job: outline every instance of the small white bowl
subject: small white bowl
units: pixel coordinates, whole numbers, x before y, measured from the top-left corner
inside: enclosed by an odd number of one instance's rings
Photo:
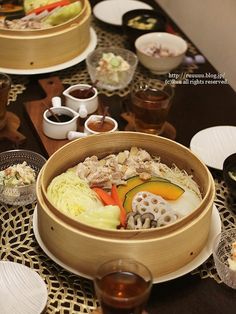
[[[91,130],[90,123],[93,122],[99,122],[102,120],[103,116],[101,115],[92,115],[85,121],[84,128],[84,132],[89,135],[90,134],[98,134],[102,133],[107,132],[109,133],[114,132],[118,130],[118,124],[116,120],[108,116],[106,116],[104,122],[107,122],[114,126],[111,129],[107,131],[96,131],[92,129]]]
[[[184,59],[188,46],[185,40],[179,36],[164,32],[155,32],[151,33],[145,34],[136,39],[135,44],[136,53],[141,64],[155,74],[165,74],[178,67]],[[147,50],[149,48],[166,49],[172,54],[168,56],[154,56],[148,53]]]

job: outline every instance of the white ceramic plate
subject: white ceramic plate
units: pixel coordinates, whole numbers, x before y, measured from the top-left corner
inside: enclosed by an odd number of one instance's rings
[[[219,232],[220,234],[221,228],[221,220],[217,209],[215,205],[214,205],[212,214],[212,218],[210,231],[209,235],[208,240],[205,246],[195,259],[194,259],[189,263],[183,267],[178,270],[163,276],[154,279],[154,283],[159,283],[168,281],[182,276],[190,272],[202,264],[212,253],[212,248],[214,239]],[[36,239],[38,243],[42,249],[52,260],[65,269],[77,275],[90,279],[93,279],[87,275],[80,272],[66,265],[51,253],[44,244],[42,240],[38,231],[37,210],[37,206],[34,211],[33,220],[33,229]]]
[[[216,127],[211,127],[200,131],[192,137],[190,144],[190,149],[208,166],[219,170],[223,170],[223,163],[226,158],[230,155],[236,152],[236,126],[214,126]]]
[[[49,73],[65,69],[75,65],[85,60],[88,54],[96,48],[97,42],[97,37],[96,33],[93,28],[92,29],[91,27],[90,32],[91,37],[89,45],[87,47],[81,54],[70,60],[60,64],[48,67],[41,68],[37,69],[22,69],[6,68],[0,67],[0,72],[3,72],[8,74],[23,75],[29,75],[38,74]]]
[[[153,9],[153,7],[144,2],[133,0],[107,0],[100,2],[94,6],[93,11],[94,16],[101,21],[109,24],[117,26],[121,26],[122,24],[122,15],[127,12],[131,10],[138,9]]]
[[[42,313],[46,305],[48,295],[46,286],[44,282],[40,276],[35,271],[30,268],[18,263],[6,261],[0,261],[0,314],[38,314]]]

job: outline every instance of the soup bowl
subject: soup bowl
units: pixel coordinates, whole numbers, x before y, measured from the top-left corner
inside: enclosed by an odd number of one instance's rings
[[[166,31],[167,23],[167,19],[160,11],[149,9],[137,9],[126,12],[122,17],[122,26],[124,33],[127,37],[129,41],[132,45],[138,37],[147,33],[154,32],[162,32]]]
[[[37,181],[37,192],[38,206],[37,210],[38,232],[45,247],[67,268],[88,278],[93,278],[99,264],[114,258],[132,258],[145,264],[151,270],[155,282],[161,276],[177,270],[193,260],[201,251],[205,245],[209,234],[214,196],[215,192],[213,179],[207,167],[187,148],[173,141],[153,135],[135,132],[120,132],[116,132],[93,135],[70,142],[53,154],[48,160]],[[102,158],[112,153],[117,153],[133,146],[143,148],[152,155],[160,157],[162,161],[168,165],[175,164],[179,169],[183,169],[194,178],[200,188],[202,199],[199,205],[190,213],[172,224],[159,228],[136,230],[111,230],[98,228],[84,224],[66,215],[51,204],[47,195],[47,189],[53,178],[82,161],[87,157],[95,155]]]
[[[151,33],[145,34],[136,39],[135,44],[136,53],[140,63],[151,72],[155,74],[165,74],[173,70],[178,67],[182,63],[188,48],[187,42],[179,36],[165,32],[155,32]]]

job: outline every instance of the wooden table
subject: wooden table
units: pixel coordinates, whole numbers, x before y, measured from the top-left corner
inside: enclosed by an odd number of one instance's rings
[[[23,252],[16,257],[15,249],[10,240],[18,236],[17,225],[11,223],[10,218],[22,215],[32,219],[35,203],[30,207],[13,209],[6,206],[0,206],[0,216],[2,236],[1,241],[1,248],[4,249],[9,239],[8,254],[2,253],[1,258],[21,262],[34,268],[42,274],[49,288],[49,299],[46,313],[88,313],[86,309],[94,307],[92,292],[88,286],[93,285],[85,279],[76,277],[58,266],[46,256],[35,241],[31,225],[29,225],[29,245],[34,257],[33,263],[30,256]],[[208,127],[220,125],[236,125],[236,94],[228,84],[198,84],[195,77],[192,84],[176,84],[174,100],[168,120],[177,130],[176,141],[188,147],[192,136],[200,130]],[[176,279],[167,282],[154,285],[147,307],[149,314],[184,313],[206,314],[210,313],[220,314],[235,313],[236,304],[235,291],[207,276],[188,274]],[[15,113],[21,120],[19,131],[26,136],[27,140],[19,148],[29,149],[39,152],[47,157],[47,153],[35,131],[26,112],[24,102],[43,99],[46,95],[39,83],[39,79],[44,79],[57,73],[52,74],[36,75],[29,76],[25,91],[17,97],[16,101],[11,103],[8,110]],[[122,97],[114,94],[111,98],[105,95],[100,96],[104,103],[109,102],[110,114],[117,118],[121,130],[125,128],[126,122],[120,115],[123,109]],[[217,73],[208,60],[204,64],[200,64],[193,74]],[[15,148],[15,144],[9,141],[0,141],[0,151]],[[87,301],[87,306],[80,307],[81,300],[79,301],[78,287],[85,291],[83,296]],[[216,181],[224,186],[221,173],[211,169]],[[226,188],[223,196],[224,201],[230,197]],[[56,286],[64,292],[59,293],[60,299],[57,299],[57,290]],[[176,31],[181,32],[172,21],[171,25]],[[111,28],[107,32],[120,32],[120,30]],[[73,295],[73,290],[75,294],[72,299],[67,299],[66,295]],[[216,200],[219,207],[222,201],[220,197]],[[231,213],[234,220],[232,224],[236,221],[235,214]],[[45,270],[39,270],[42,263]],[[167,75],[161,80],[170,79]],[[13,80],[19,80],[14,75]],[[59,288],[62,283],[63,289]],[[16,252],[21,252],[20,248]],[[60,298],[65,296],[65,300]]]

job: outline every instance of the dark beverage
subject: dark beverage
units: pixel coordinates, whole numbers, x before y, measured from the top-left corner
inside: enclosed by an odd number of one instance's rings
[[[97,283],[98,294],[100,297],[101,306],[103,310],[103,314],[141,314],[143,310],[149,294],[150,288],[150,281],[146,281],[140,276],[134,273],[130,272],[124,272],[118,271],[116,272],[110,273],[101,278]]]
[[[55,118],[55,116],[52,115],[48,116],[48,119],[51,121],[59,123],[64,122],[67,122],[73,119],[74,118],[70,116],[65,114],[57,114],[57,115]],[[59,117],[57,118],[61,121],[60,122],[58,121],[56,117],[57,117]]]
[[[84,99],[93,97],[95,94],[94,90],[91,88],[85,88],[83,89],[76,89],[69,92],[70,95],[76,98],[80,99]]]
[[[131,95],[132,109],[134,113],[135,117],[135,125],[136,131],[144,132],[154,134],[161,134],[165,121],[166,121],[169,110],[171,104],[170,99],[170,95],[166,92],[162,90],[150,89],[146,89],[144,90],[140,90],[135,92]]]

